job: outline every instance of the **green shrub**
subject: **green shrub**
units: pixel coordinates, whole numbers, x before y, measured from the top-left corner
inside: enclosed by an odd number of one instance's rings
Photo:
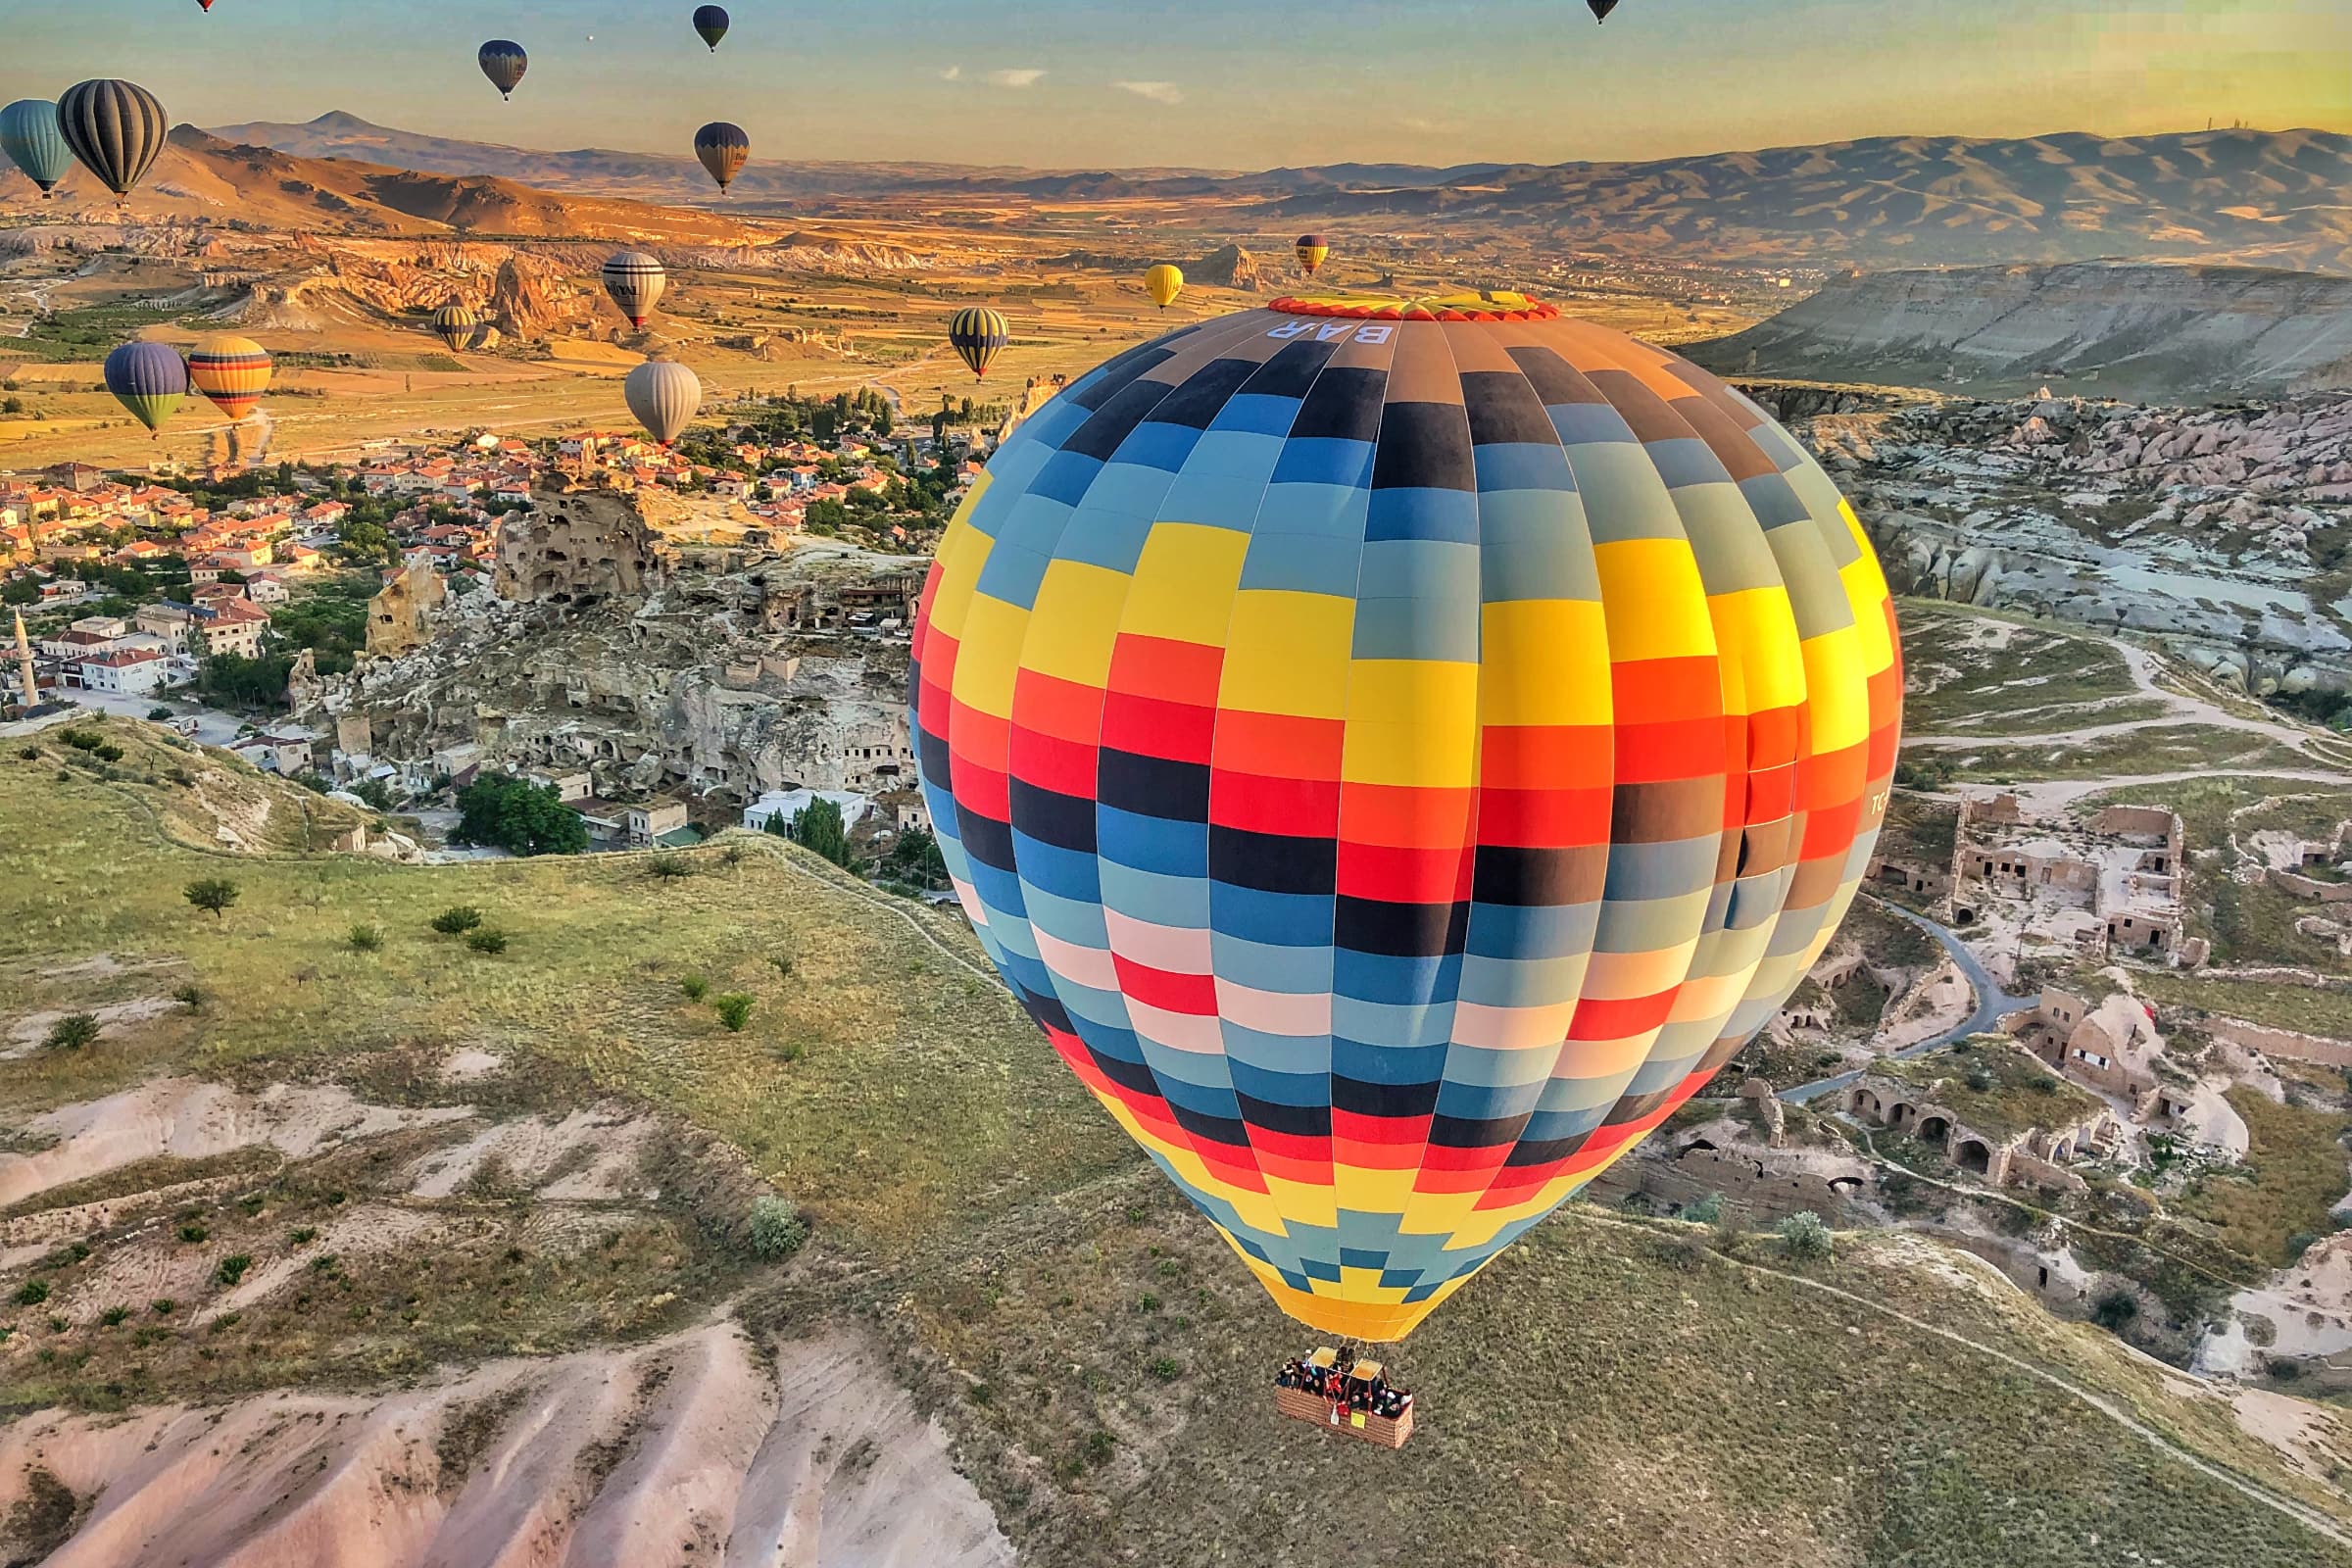
[[[158,1316],[171,1316],[178,1305],[173,1298],[159,1298],[151,1301],[150,1306],[153,1313]]]
[[[1811,1211],[1801,1211],[1786,1218],[1778,1229],[1785,1252],[1789,1257],[1802,1260],[1820,1260],[1830,1258],[1833,1250],[1833,1237],[1829,1228],[1819,1215]]]
[[[225,1286],[235,1286],[251,1266],[253,1259],[245,1254],[235,1254],[221,1259],[216,1272],[220,1283]]]
[[[64,1016],[51,1026],[44,1039],[46,1049],[74,1051],[89,1047],[98,1041],[101,1027],[95,1015],[87,1012],[77,1012]]]
[[[1085,1463],[1099,1467],[1108,1462],[1112,1456],[1116,1446],[1116,1439],[1105,1431],[1095,1431],[1086,1438],[1082,1446],[1082,1455]]]
[[[375,952],[381,949],[383,940],[381,928],[368,922],[352,925],[347,935],[348,944],[356,952]]]
[[[129,1316],[129,1307],[118,1304],[106,1308],[100,1315],[100,1321],[103,1326],[111,1328],[121,1325]]]
[[[1172,1358],[1163,1356],[1152,1361],[1149,1369],[1152,1377],[1163,1383],[1170,1383],[1178,1379],[1182,1374],[1182,1366]]]
[[[687,975],[679,981],[681,991],[690,1002],[701,1003],[709,992],[709,981],[701,975]]]
[[[692,863],[686,857],[673,853],[665,852],[652,856],[647,864],[649,872],[658,879],[664,880],[682,879],[693,875],[695,869]]]
[[[1726,1196],[1719,1192],[1713,1192],[1688,1205],[1680,1217],[1693,1223],[1712,1226],[1722,1219]]]
[[[49,1298],[50,1286],[46,1280],[34,1278],[25,1281],[15,1294],[14,1299],[16,1304],[25,1306],[39,1305]]]
[[[483,921],[482,911],[477,907],[469,906],[451,906],[435,916],[430,923],[435,932],[446,935],[459,935],[480,927]]]
[[[489,955],[503,954],[509,946],[509,938],[505,932],[485,927],[468,931],[466,938],[466,946],[474,952]]]
[[[225,878],[213,877],[188,882],[182,892],[186,901],[196,907],[214,913],[218,919],[237,901],[240,891],[236,883]]]
[[[2138,1317],[2139,1303],[2136,1296],[2128,1291],[2119,1289],[2108,1293],[2093,1305],[2093,1321],[2110,1331],[2120,1333]]]
[[[291,1243],[296,1246],[305,1246],[317,1238],[318,1232],[316,1228],[306,1226],[295,1228],[290,1234]]]
[[[194,983],[184,983],[173,989],[172,996],[175,1001],[191,1008],[199,1006],[204,999],[202,991]]]
[[[209,1235],[207,1227],[200,1223],[192,1222],[181,1225],[178,1234],[181,1242],[192,1245],[200,1244],[206,1241]]]
[[[168,721],[173,717],[173,710],[166,706],[159,705],[150,709],[145,716],[151,721]]]
[[[779,1261],[792,1255],[806,1243],[809,1230],[807,1218],[789,1200],[776,1195],[763,1195],[754,1202],[751,1219],[751,1245],[756,1255],[770,1261]]]
[[[713,998],[712,1004],[722,1025],[731,1032],[740,1032],[746,1025],[754,1005],[754,999],[747,994],[730,993]]]

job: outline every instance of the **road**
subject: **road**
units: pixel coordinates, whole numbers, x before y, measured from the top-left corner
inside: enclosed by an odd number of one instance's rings
[[[1972,988],[1978,1003],[1973,1012],[1959,1024],[1942,1033],[1892,1053],[1893,1059],[1909,1058],[1935,1051],[1970,1035],[1991,1031],[2004,1014],[2035,1005],[2038,998],[2006,995],[1969,948],[1952,931],[1897,904],[1864,894],[1883,908],[1927,930],[1945,950]],[[1780,1091],[1779,1098],[1791,1103],[1801,1103],[1843,1088],[1861,1076],[1862,1068]]]

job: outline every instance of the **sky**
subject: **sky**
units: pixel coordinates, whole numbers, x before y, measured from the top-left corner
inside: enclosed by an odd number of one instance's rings
[[[209,16],[190,0],[0,0],[0,100],[55,94],[85,76],[127,76],[157,93],[174,118],[209,126],[345,111],[400,128],[540,148],[603,147],[683,153],[705,120],[745,125],[758,158],[915,160],[1066,168],[1159,166],[1246,169],[1356,160],[1424,163],[1641,159],[1898,134],[2022,135],[2076,129],[2120,136],[2233,122],[2352,132],[2352,0],[1625,0],[1601,28],[1579,0],[734,0],[735,29],[713,57],[690,31],[693,0],[218,0]],[[491,36],[522,42],[533,67],[511,104],[476,72],[475,48]]]

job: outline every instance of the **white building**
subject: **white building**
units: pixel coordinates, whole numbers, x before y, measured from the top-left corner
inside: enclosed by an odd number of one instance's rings
[[[168,683],[170,668],[166,656],[160,650],[124,648],[84,658],[78,663],[80,686],[91,691],[140,695],[154,694]]]
[[[847,791],[816,791],[799,789],[790,791],[769,791],[744,809],[742,821],[746,828],[766,831],[771,818],[779,818],[785,827],[790,827],[814,800],[821,798],[832,802],[840,808],[846,828],[854,828],[874,806],[868,796]]]

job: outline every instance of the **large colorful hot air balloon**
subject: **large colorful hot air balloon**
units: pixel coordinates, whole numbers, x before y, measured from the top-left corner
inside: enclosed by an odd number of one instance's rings
[[[527,72],[528,55],[519,44],[504,39],[494,39],[482,44],[477,54],[477,62],[483,74],[501,91],[503,99],[509,99]]]
[[[608,258],[602,268],[602,280],[612,300],[636,329],[644,329],[665,288],[666,274],[662,263],[654,256],[640,251],[622,251]]]
[[[480,323],[478,316],[461,302],[453,301],[435,312],[432,319],[433,329],[453,352],[464,350],[471,343]]]
[[[949,338],[952,347],[973,372],[976,380],[984,378],[989,365],[1008,340],[1008,328],[1005,318],[994,309],[971,307],[958,311],[950,322]]]
[[[271,358],[258,343],[238,335],[217,334],[198,340],[187,357],[188,373],[191,383],[233,421],[242,420],[259,404],[271,378]]]
[[[1156,264],[1148,270],[1145,278],[1147,293],[1162,311],[1179,296],[1184,286],[1185,279],[1181,270],[1171,264]]]
[[[1118,356],[1055,395],[1012,432],[950,523],[920,601],[910,703],[922,785],[942,855],[976,935],[1059,1055],[1226,1238],[1286,1312],[1329,1334],[1394,1341],[1693,1094],[1775,1012],[1836,932],[1881,824],[1896,748],[1901,681],[1892,605],[1865,534],[1820,466],[1753,403],[1676,356],[1514,295],[1412,301],[1289,300],[1184,328]]]
[[[0,111],[0,148],[48,197],[73,165],[73,155],[61,132],[56,105],[46,100],[29,99],[13,102]]]
[[[133,83],[113,79],[93,79],[70,86],[57,102],[59,131],[76,159],[121,199],[138,183],[161,151],[169,131],[169,116],[156,96]]]
[[[135,340],[113,349],[104,363],[104,380],[108,391],[153,434],[169,418],[189,390],[189,371],[179,354],[164,343]]]
[[[694,28],[713,53],[730,28],[730,17],[725,9],[717,5],[707,4],[699,6],[693,14],[692,23]]]
[[[700,407],[703,391],[699,378],[690,368],[673,361],[648,361],[631,369],[624,382],[624,395],[631,412],[654,438],[664,446],[671,444],[686,427]]]
[[[1310,277],[1329,257],[1330,247],[1328,239],[1320,233],[1306,233],[1298,236],[1295,243],[1295,249],[1302,272]]]
[[[697,158],[724,193],[748,161],[750,140],[742,128],[730,122],[714,122],[702,126],[695,135],[694,146]]]

